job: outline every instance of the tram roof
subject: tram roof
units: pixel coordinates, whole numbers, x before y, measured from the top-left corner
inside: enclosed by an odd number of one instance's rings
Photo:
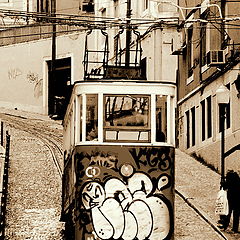
[[[130,81],[93,81],[90,82],[86,81],[80,81],[75,83],[73,90],[72,95],[79,95],[84,93],[89,94],[98,94],[96,93],[110,94],[157,94],[175,96],[175,84],[168,82],[163,82],[135,81]]]
[[[176,86],[176,82],[164,80],[151,80],[153,81],[148,80],[130,79],[117,79],[111,78],[113,79],[105,79],[87,80],[79,80],[74,82],[74,85],[83,84],[87,84],[92,83],[97,84],[99,83],[104,84],[108,84],[112,83],[117,84],[126,84],[130,83],[141,84],[156,84],[171,85]]]
[[[150,81],[128,80],[120,80],[116,81],[115,79],[109,80],[86,81],[79,81],[75,82],[73,90],[73,95],[78,95],[82,93],[100,93],[115,94],[124,93],[131,94],[129,93],[136,94],[149,94],[154,93],[158,94],[175,95],[175,91],[176,83],[164,81]],[[121,91],[124,90],[124,92]],[[98,86],[97,88],[95,87]],[[143,88],[146,87],[148,88]]]

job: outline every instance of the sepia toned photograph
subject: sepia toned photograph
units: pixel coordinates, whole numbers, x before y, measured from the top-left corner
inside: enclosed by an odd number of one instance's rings
[[[235,0],[0,0],[0,206],[0,240],[240,240],[240,46],[240,1]]]

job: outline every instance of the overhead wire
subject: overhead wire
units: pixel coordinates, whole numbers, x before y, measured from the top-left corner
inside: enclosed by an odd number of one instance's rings
[[[36,19],[40,19],[40,23],[42,20],[47,25],[53,23],[64,25],[73,25],[82,27],[99,28],[111,28],[120,27],[124,28],[126,25],[126,19],[117,19],[113,17],[101,16],[86,15],[84,16],[68,14],[56,14],[56,17],[54,17],[49,13],[29,12],[4,9],[0,9],[0,17],[4,18],[7,17],[15,19],[15,23],[18,21],[23,21],[21,24],[19,22],[15,25],[20,26],[37,27],[33,24],[24,25],[24,20],[27,18],[33,19],[34,22]],[[143,19],[131,18],[132,21],[135,21],[130,25],[133,27],[139,27],[143,26],[148,27],[151,29],[155,27],[167,28],[168,27],[179,27],[179,18],[170,18],[148,19]],[[217,24],[223,24],[222,21],[226,20],[215,16],[216,17],[208,19],[207,22]],[[3,23],[0,27],[6,29],[11,29],[17,26],[9,25]],[[202,19],[191,19],[184,22],[203,22],[207,20]],[[227,22],[240,20],[240,17],[235,16],[234,18],[227,19]],[[190,7],[182,8],[185,9],[192,9]],[[181,27],[186,29],[186,24]],[[225,22],[226,26],[231,24]],[[238,27],[240,25],[232,25],[230,26],[234,26]],[[153,24],[153,27],[150,26]],[[45,34],[52,33],[50,32]]]
[[[29,22],[29,18],[34,19],[40,19],[47,22],[54,23],[52,22],[59,23],[63,23],[65,20],[65,24],[74,25],[82,25],[86,23],[91,27],[112,27],[117,26],[122,27],[126,26],[126,22],[124,20],[120,19],[105,17],[105,18],[100,17],[101,20],[98,20],[99,17],[93,17],[94,19],[92,20],[87,16],[79,20],[79,16],[74,15],[65,15],[67,14],[56,15],[56,17],[53,17],[49,14],[41,14],[34,12],[33,13],[27,12],[22,12],[10,10],[6,10],[0,9],[0,12],[4,15],[1,17],[8,17],[17,19],[20,18],[26,19],[27,17]],[[132,21],[136,21],[137,22],[131,24],[132,26],[136,26],[152,24],[156,22],[156,20],[152,19],[132,19]],[[164,19],[164,18],[161,20],[166,21],[178,21],[178,19],[177,18],[169,19],[171,18]]]
[[[4,36],[0,36],[0,39],[11,38],[27,37],[35,36],[40,35],[49,35],[53,33],[53,31],[47,31],[49,32],[34,33],[24,34],[18,35]],[[61,33],[79,32],[82,31],[80,32],[86,33],[83,31],[87,31],[89,29],[87,28],[85,29],[75,29],[69,30],[55,31],[54,33],[58,34]]]

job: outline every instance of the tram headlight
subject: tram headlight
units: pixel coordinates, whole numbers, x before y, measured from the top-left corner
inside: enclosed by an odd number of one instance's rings
[[[122,176],[126,177],[130,177],[133,173],[134,171],[133,166],[127,163],[126,163],[122,165],[120,169],[120,172]]]

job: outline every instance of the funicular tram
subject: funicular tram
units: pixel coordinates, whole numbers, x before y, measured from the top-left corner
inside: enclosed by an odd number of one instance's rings
[[[64,162],[63,187],[62,220],[66,222],[66,232],[67,239],[91,240],[98,239],[146,240],[174,239],[174,177],[175,103],[175,84],[158,81],[149,82],[141,78],[138,67],[123,67],[119,65],[109,65],[105,64],[100,72],[85,69],[85,80],[75,83],[69,105],[64,120]],[[102,78],[90,78],[93,72],[99,75],[102,70]],[[125,73],[136,77],[123,78]],[[87,58],[84,63],[89,65]]]

